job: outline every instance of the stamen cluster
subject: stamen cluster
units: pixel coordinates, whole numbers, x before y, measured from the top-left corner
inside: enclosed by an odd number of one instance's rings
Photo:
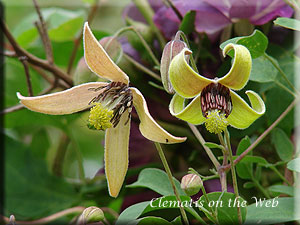
[[[203,116],[206,118],[205,125],[208,131],[218,134],[225,130],[228,124],[227,118],[230,114],[232,110],[232,103],[230,95],[230,90],[225,86],[218,83],[211,83],[202,90],[200,100],[201,98],[201,107]]]
[[[133,99],[131,91],[128,86],[128,85],[121,82],[112,82],[108,84],[108,85],[93,89],[89,89],[95,91],[101,91],[101,93],[97,96],[91,100],[89,104],[96,103],[101,103],[101,106],[107,110],[112,112],[112,114],[109,121],[112,125],[113,127],[117,126],[123,113],[127,110],[128,110],[129,114],[128,119],[126,123],[128,122],[130,118],[130,114],[132,110],[132,99]],[[90,110],[92,115],[92,110],[94,107]]]

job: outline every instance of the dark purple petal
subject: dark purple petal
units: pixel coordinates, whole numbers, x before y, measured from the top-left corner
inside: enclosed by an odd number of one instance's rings
[[[203,0],[204,2],[208,4],[214,8],[218,10],[227,17],[229,17],[229,12],[231,5],[232,5],[230,0],[228,1],[212,0]]]
[[[248,1],[246,0],[231,0],[231,6],[229,10],[229,18],[231,18],[233,22],[236,19],[249,18],[256,14],[257,6],[257,0]]]
[[[196,14],[195,24],[195,28],[197,32],[204,32],[209,35],[213,35],[217,33],[231,23],[230,19],[229,19],[216,9],[211,7],[204,7],[200,9],[199,9]]]
[[[166,6],[163,6],[156,12],[153,18],[155,24],[158,28],[163,34],[167,39],[172,39],[172,38],[176,33],[178,31],[179,23],[180,25],[180,21],[179,19],[171,8],[167,8]]]
[[[195,28],[197,32],[204,32],[211,36],[215,35],[226,26],[232,22],[221,12],[216,8],[215,8],[203,1],[197,0],[186,1],[182,0],[178,0],[173,2],[175,6],[183,16],[188,12],[192,10],[196,11]],[[179,19],[172,9],[165,6],[157,11],[154,17],[154,22],[163,33],[166,38],[171,39],[175,34],[178,29],[180,23]]]
[[[279,16],[282,17],[291,17],[293,14],[293,9],[289,6],[283,3],[284,4],[278,4],[277,6],[269,5],[271,6],[264,9],[264,10],[250,18],[250,22],[255,25],[261,25],[266,23],[270,21]]]
[[[130,3],[124,10],[122,14],[123,18],[129,17],[130,18],[137,21],[142,22],[146,24],[146,22],[144,18],[140,12],[137,8],[134,3]],[[149,0],[149,3],[153,10],[156,11],[163,6],[163,4],[161,0]]]

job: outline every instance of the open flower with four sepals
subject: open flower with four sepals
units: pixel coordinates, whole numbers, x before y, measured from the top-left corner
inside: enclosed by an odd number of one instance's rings
[[[130,126],[130,115],[132,107],[134,106],[138,114],[140,121],[139,128],[144,137],[155,142],[163,143],[167,144],[183,142],[187,138],[175,137],[167,132],[155,122],[149,113],[144,97],[138,89],[129,86],[129,78],[111,59],[93,35],[87,23],[84,25],[84,52],[85,60],[90,69],[98,75],[111,81],[112,82],[94,82],[82,84],[61,92],[35,97],[25,97],[18,93],[17,95],[23,105],[33,111],[54,115],[69,114],[91,108],[88,123],[88,127],[99,130],[105,130],[105,171],[108,183],[109,192],[111,196],[117,197],[122,186],[128,167],[128,150]]]
[[[169,106],[171,114],[181,119],[196,125],[205,123],[206,129],[212,133],[218,134],[225,130],[228,125],[232,126],[239,129],[244,129],[248,127],[265,112],[265,107],[264,103],[258,94],[252,91],[245,91],[251,103],[251,107],[238,95],[233,90],[241,90],[248,82],[251,70],[252,63],[251,56],[247,48],[241,45],[233,44],[227,44],[223,51],[224,58],[230,50],[234,50],[234,59],[230,71],[222,78],[209,79],[200,75],[193,70],[188,63],[185,56],[192,53],[188,48],[183,49],[171,62],[169,69],[170,81],[176,93],[173,97]],[[194,98],[186,105],[186,99]]]

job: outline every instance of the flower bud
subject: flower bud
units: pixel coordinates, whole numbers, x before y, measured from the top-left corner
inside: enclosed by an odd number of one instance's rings
[[[85,225],[91,223],[103,221],[105,219],[103,211],[100,208],[92,206],[93,207],[89,207],[84,210],[78,219],[77,224],[78,225]]]
[[[109,36],[107,37],[102,38],[99,42],[101,45],[105,50],[111,59],[117,64],[119,64],[118,63],[122,57],[123,53],[122,45],[121,44],[116,37]]]
[[[175,92],[169,79],[169,75],[168,70],[169,72],[169,66],[171,62],[171,61],[175,56],[181,52],[181,50],[188,46],[186,44],[186,43],[180,40],[180,36],[179,33],[177,33],[174,39],[166,44],[165,48],[164,48],[161,60],[161,65],[160,69],[162,81],[163,85],[165,89],[168,93],[172,94]]]
[[[198,175],[192,174],[188,174],[183,177],[181,181],[181,187],[189,197],[190,196],[197,194],[200,190],[200,189],[203,185],[203,183],[201,179]]]

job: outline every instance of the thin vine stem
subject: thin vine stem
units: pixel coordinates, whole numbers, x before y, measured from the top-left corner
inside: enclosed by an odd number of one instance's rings
[[[59,218],[64,216],[76,213],[77,214],[82,213],[85,208],[81,206],[76,206],[78,207],[69,208],[46,217],[40,219],[29,221],[15,221],[16,224],[25,225],[29,225],[44,224],[48,223],[52,221],[54,221]],[[9,223],[10,219],[6,217],[2,216],[2,219],[7,223]]]
[[[134,66],[147,74],[153,78],[161,82],[162,81],[160,76],[149,69],[138,62],[128,55],[127,54],[123,54],[124,58],[131,62]]]
[[[229,152],[228,148],[227,148],[223,137],[222,134],[219,133],[218,136],[219,139],[221,144],[224,148],[223,153],[223,162],[222,166],[226,166],[228,163],[227,154],[228,156],[228,150]],[[222,171],[218,172],[220,173],[220,179],[222,190],[223,191],[227,191],[227,184],[226,171]]]
[[[293,92],[288,88],[279,82],[279,81],[276,80],[274,81],[277,86],[278,84],[278,86],[286,91],[295,97],[296,97],[296,94]]]
[[[233,158],[232,151],[230,142],[230,138],[229,133],[227,129],[226,128],[224,132],[225,134],[226,142],[229,155],[229,158],[231,167],[232,179],[233,182],[234,192],[237,200],[239,197],[239,193],[238,189],[236,173]],[[241,209],[238,205],[237,208],[238,214],[239,224],[242,224],[242,218]]]
[[[140,33],[132,26],[130,26],[122,28],[119,30],[114,34],[112,39],[107,42],[106,46],[110,46],[109,45],[113,40],[113,39],[118,37],[123,33],[129,31],[131,31],[135,33],[138,37],[153,61],[156,65],[156,66],[160,67],[160,64],[158,60],[153,52],[150,47]]]
[[[269,194],[265,189],[256,179],[252,177],[252,179],[251,177],[252,181],[257,188],[265,195],[265,197],[269,198],[267,199],[271,198]]]
[[[160,144],[156,142],[154,142],[157,150],[162,162],[168,176],[170,182],[172,186],[175,196],[177,200],[180,204],[179,208],[184,221],[184,224],[187,225],[189,224],[189,222],[185,211],[183,207],[182,206],[180,196],[176,188],[171,171],[168,164],[164,154],[162,148]]]
[[[282,77],[287,83],[294,91],[295,93],[299,93],[298,92],[294,86],[289,80],[287,77],[287,76],[284,72],[278,65],[274,60],[273,58],[268,55],[269,54],[264,53],[264,57],[272,63],[272,64],[278,71]]]
[[[149,3],[148,0],[133,0],[133,2],[139,10],[147,22],[150,26],[151,29],[155,34],[160,44],[161,49],[163,49],[166,43],[166,42],[163,36],[160,31],[155,24],[153,20],[154,12]]]
[[[187,45],[190,50],[190,46],[188,40],[186,36],[182,31],[178,31],[180,34],[180,36]],[[190,57],[190,62],[193,69],[198,73],[199,73],[199,72],[194,59],[192,55]]]
[[[292,186],[292,183],[285,178],[278,170],[275,166],[270,166],[269,168],[275,172],[281,179],[289,185]]]
[[[202,146],[206,152],[208,156],[214,165],[217,170],[219,170],[217,169],[221,166],[220,164],[213,153],[212,152],[210,148],[205,145],[205,141],[195,125],[188,123],[189,126],[195,136]]]

